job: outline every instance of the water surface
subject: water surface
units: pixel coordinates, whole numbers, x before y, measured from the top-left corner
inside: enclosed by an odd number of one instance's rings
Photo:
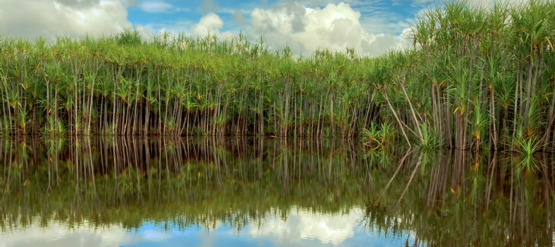
[[[295,141],[252,139],[125,139],[114,138],[85,140],[3,140],[0,149],[0,246],[317,246],[523,246],[553,246],[553,163],[550,155],[542,154],[532,157],[522,157],[512,153],[489,153],[478,156],[467,152],[425,152],[401,147],[383,151],[370,150],[352,141]]]

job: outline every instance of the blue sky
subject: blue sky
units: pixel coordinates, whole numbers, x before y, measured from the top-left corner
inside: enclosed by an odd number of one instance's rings
[[[224,23],[222,31],[235,31],[241,29],[241,25],[235,21],[234,16],[237,9],[248,25],[252,20],[250,15],[255,8],[268,9],[277,6],[285,1],[270,0],[266,1],[254,0],[207,1],[201,1],[197,0],[189,1],[167,0],[165,1],[143,1],[134,6],[128,7],[128,18],[130,22],[136,25],[152,26],[154,28],[158,28],[164,26],[174,26],[180,22],[184,22],[192,24],[199,21],[206,12],[214,12],[221,18]],[[430,4],[424,4],[407,0],[389,1],[381,1],[369,0],[349,4],[353,10],[360,12],[362,22],[376,18],[382,18],[387,22],[394,25],[403,22],[408,24],[408,20],[414,18],[417,12]],[[296,1],[305,7],[314,8],[324,8],[329,4],[335,4],[342,1]],[[402,31],[401,27],[387,31],[391,34],[399,35]],[[211,4],[202,6],[207,2]],[[212,8],[205,8],[209,6]]]
[[[48,38],[60,35],[71,35],[77,37],[83,37],[87,34],[94,36],[117,33],[124,29],[136,28],[146,39],[161,31],[180,32],[193,36],[209,33],[217,35],[222,38],[234,38],[241,31],[248,37],[254,39],[263,36],[271,47],[289,46],[295,53],[310,53],[319,48],[344,51],[346,47],[353,47],[359,54],[375,56],[387,50],[409,47],[410,28],[415,18],[425,8],[439,4],[441,0],[264,0],[189,0],[185,1],[175,0],[1,0],[0,9],[0,34],[33,38],[40,36]],[[467,0],[472,4],[486,3],[491,0]]]

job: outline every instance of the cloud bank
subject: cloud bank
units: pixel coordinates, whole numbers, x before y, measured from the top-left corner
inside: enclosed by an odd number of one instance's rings
[[[345,51],[345,47],[353,47],[360,54],[375,56],[380,54],[387,50],[407,47],[410,43],[408,38],[410,29],[405,29],[401,35],[395,36],[388,34],[374,34],[362,27],[360,21],[361,16],[360,12],[353,10],[347,3],[329,4],[324,8],[308,8],[293,2],[286,2],[269,9],[256,8],[251,15],[251,34],[265,36],[270,46],[288,46],[296,53],[308,53],[320,48],[326,48],[332,50]]]
[[[83,37],[88,34],[92,36],[108,35],[123,31],[125,29],[132,29],[133,25],[127,19],[128,12],[125,6],[130,6],[136,3],[132,0],[119,1],[117,0],[83,0],[81,1],[69,0],[45,1],[41,0],[2,0],[0,7],[0,33],[12,36],[20,36],[30,38],[35,38],[39,36],[47,38],[53,38],[54,36],[67,35],[75,37]],[[150,32],[139,25],[137,29],[144,37],[148,37]]]

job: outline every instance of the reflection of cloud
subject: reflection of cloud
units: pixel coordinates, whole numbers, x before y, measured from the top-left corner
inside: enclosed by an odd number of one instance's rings
[[[46,228],[40,227],[40,222],[35,222],[24,229],[14,229],[14,232],[6,232],[0,234],[0,246],[4,247],[17,246],[34,246],[49,247],[70,246],[93,247],[104,247],[119,246],[123,241],[127,233],[123,228],[116,226],[112,226],[108,228],[95,228],[94,226],[88,227],[89,222],[84,222],[81,226],[76,229],[68,229],[68,227],[52,223]]]
[[[73,229],[69,227],[53,222],[49,223],[47,227],[40,227],[40,222],[36,221],[23,229],[13,229],[12,231],[0,233],[0,247],[23,246],[34,246],[49,247],[70,246],[93,247],[113,247],[123,245],[127,245],[150,241],[151,242],[163,242],[173,237],[162,230],[150,229],[145,225],[136,232],[129,232],[117,225],[111,225],[108,227],[95,228],[94,226],[89,226],[90,222],[85,221]]]
[[[147,231],[142,232],[142,238],[149,241],[163,241],[169,238],[170,236],[164,232],[151,230],[147,230]]]
[[[332,245],[349,246],[398,246],[408,239],[410,243],[414,242],[414,232],[404,231],[400,234],[386,236],[383,231],[374,227],[360,227],[365,214],[362,208],[345,209],[343,213],[331,214],[324,214],[308,209],[293,208],[286,212],[276,209],[268,213],[261,218],[251,219],[248,225],[242,226],[240,231],[236,226],[212,218],[211,214],[199,215],[202,219],[196,225],[183,228],[179,227],[174,223],[164,222],[158,223],[145,220],[138,229],[127,231],[118,224],[95,228],[91,222],[84,221],[72,229],[66,225],[50,220],[46,227],[40,227],[40,221],[35,221],[24,229],[16,227],[5,232],[0,232],[0,247],[29,246],[54,247],[69,246],[94,247],[108,247],[125,245],[154,246],[162,245],[169,246],[179,245],[208,247],[209,246],[252,246],[263,245],[292,247],[297,246],[328,246]],[[286,221],[281,215],[287,214]],[[411,218],[403,218],[403,220],[411,220]],[[400,219],[396,218],[400,224]]]
[[[345,240],[354,236],[354,228],[359,220],[364,216],[362,209],[356,208],[351,210],[346,214],[339,214],[333,215],[317,213],[301,209],[296,210],[292,210],[285,221],[279,218],[275,218],[275,215],[267,215],[266,219],[257,228],[255,223],[249,229],[249,234],[254,237],[261,237],[265,236],[274,237],[281,241],[285,240],[289,242],[296,242],[302,239],[317,239],[323,243],[341,244]]]
[[[163,242],[171,238],[171,235],[163,231],[159,231],[151,229],[147,229],[145,230],[140,230],[136,233],[131,233],[126,235],[121,241],[122,244],[126,244],[127,245],[150,241],[153,242]],[[148,226],[144,226],[142,227],[146,227]]]

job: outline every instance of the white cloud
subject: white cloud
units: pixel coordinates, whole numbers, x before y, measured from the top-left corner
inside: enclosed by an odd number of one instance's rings
[[[137,5],[138,4],[137,0],[120,0],[121,3],[126,7],[133,7]]]
[[[223,28],[224,23],[218,15],[214,13],[209,13],[200,18],[199,23],[194,23],[191,21],[179,21],[171,23],[159,23],[146,25],[146,28],[155,33],[167,32],[173,37],[177,37],[177,33],[183,33],[190,36],[204,36],[208,34],[217,36],[220,38],[232,38],[238,35],[229,31],[223,32],[219,31]]]
[[[29,38],[34,38],[41,36],[48,38],[55,36],[66,34],[76,37],[83,37],[87,34],[94,36],[114,34],[133,27],[131,23],[127,20],[127,11],[123,4],[118,0],[100,0],[78,1],[63,0],[53,1],[31,0],[2,0],[2,4],[0,4],[0,33],[15,36],[21,36]],[[144,28],[139,27],[138,30],[145,33],[141,34],[147,36],[148,34]]]
[[[168,31],[172,33],[175,33],[184,32],[190,29],[193,24],[193,22],[188,20],[181,20],[183,21],[178,21],[170,23],[157,23],[149,24],[145,25],[145,27],[154,32],[164,31]]]
[[[237,35],[229,31],[223,32],[219,31],[223,28],[224,23],[218,15],[214,13],[210,13],[205,15],[200,19],[198,23],[194,23],[191,21],[179,21],[171,23],[164,23],[150,24],[145,27],[150,31],[155,33],[168,32],[171,37],[177,37],[177,33],[183,33],[189,36],[204,36],[208,34],[217,36],[220,38],[231,38],[237,36]]]
[[[295,2],[307,7],[324,7],[328,5],[329,4],[334,4],[336,5],[341,3],[345,3],[350,5],[351,6],[361,6],[374,5],[382,1],[380,0],[282,0],[285,2]]]
[[[362,27],[360,20],[361,16],[360,12],[353,10],[349,4],[341,3],[337,4],[329,4],[324,8],[308,8],[294,2],[285,2],[271,9],[255,9],[251,14],[252,21],[251,26],[251,36],[264,35],[271,46],[278,47],[288,46],[295,52],[311,52],[319,48],[326,48],[331,50],[344,51],[346,47],[354,47],[358,54],[373,55],[378,55],[389,49],[406,47],[409,43],[405,35],[393,36],[388,34],[384,35]],[[401,23],[400,27],[408,28],[407,24]]]
[[[201,18],[198,24],[193,25],[192,27],[192,31],[193,35],[198,35],[202,36],[208,34],[208,33],[213,34],[219,34],[219,30],[223,27],[223,22],[218,15],[217,15],[213,13],[209,13]]]

